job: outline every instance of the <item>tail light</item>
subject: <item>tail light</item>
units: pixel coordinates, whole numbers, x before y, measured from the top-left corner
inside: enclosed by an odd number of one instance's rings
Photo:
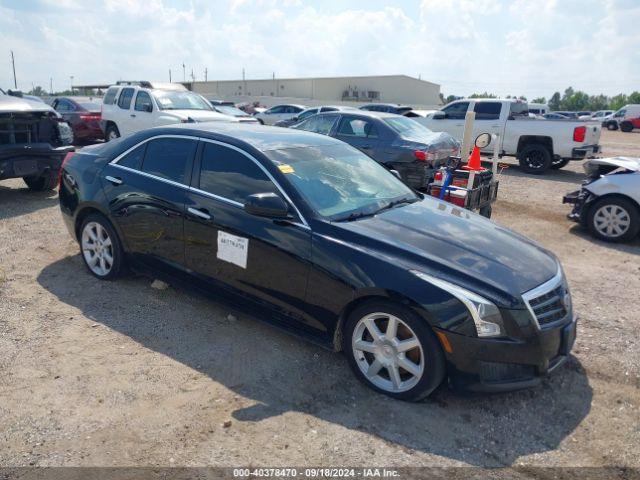
[[[427,162],[433,162],[436,158],[436,153],[434,152],[429,152],[421,150],[417,150],[413,152],[415,157],[418,161]]]
[[[80,114],[80,119],[83,121],[89,121],[100,120],[101,116],[101,113],[92,113],[88,114]]]
[[[573,139],[576,142],[584,142],[586,137],[586,126],[579,126],[574,128]]]
[[[58,181],[58,190],[60,190],[62,182],[62,173],[63,169],[70,158],[74,156],[76,152],[68,152],[65,156],[59,170]]]

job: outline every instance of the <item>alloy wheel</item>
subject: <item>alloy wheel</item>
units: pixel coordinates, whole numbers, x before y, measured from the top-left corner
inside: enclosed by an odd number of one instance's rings
[[[594,227],[602,236],[610,238],[616,238],[625,234],[629,228],[631,223],[630,216],[626,209],[618,205],[612,204],[608,205],[604,205],[595,212],[593,219]]]
[[[414,331],[401,319],[393,315],[382,312],[368,314],[359,320],[354,329],[352,337],[352,349],[357,365],[367,380],[377,387],[385,391],[397,393],[409,390],[415,386],[421,379],[425,370],[425,358],[421,343]]]
[[[539,169],[543,167],[545,162],[545,157],[543,153],[539,151],[532,151],[527,154],[525,161],[528,167],[532,169]]]
[[[90,222],[85,225],[82,234],[81,245],[84,258],[88,266],[92,272],[101,277],[108,275],[112,268],[114,263],[114,251],[112,241],[107,230],[99,222]]]

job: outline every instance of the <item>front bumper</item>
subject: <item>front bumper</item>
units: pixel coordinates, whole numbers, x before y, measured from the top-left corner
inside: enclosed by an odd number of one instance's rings
[[[575,342],[577,326],[577,317],[556,327],[539,329],[537,333],[526,340],[485,339],[444,332],[451,347],[451,352],[446,352],[450,385],[456,390],[466,392],[498,392],[509,391],[532,387],[540,384],[543,378],[566,362]]]
[[[572,149],[572,158],[575,159],[593,158],[596,154],[600,153],[601,149],[600,145],[586,145],[578,147]]]
[[[567,218],[580,224],[584,224],[586,219],[586,214],[587,208],[584,206],[593,199],[593,194],[584,189],[571,192],[563,196],[563,204],[573,204],[573,209],[567,216]]]

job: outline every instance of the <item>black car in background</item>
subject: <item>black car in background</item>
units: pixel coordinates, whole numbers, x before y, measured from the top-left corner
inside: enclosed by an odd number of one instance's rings
[[[497,391],[531,386],[567,359],[575,337],[575,325],[567,283],[557,258],[533,242],[468,211],[414,192],[378,163],[347,144],[325,136],[288,129],[217,122],[154,128],[108,143],[85,148],[64,162],[59,198],[62,215],[71,235],[79,242],[83,261],[94,276],[106,280],[115,279],[127,265],[173,282],[197,286],[213,298],[225,300],[265,320],[332,349],[344,351],[355,374],[371,388],[400,399],[417,400],[431,393],[446,377],[458,388]]]
[[[72,128],[74,136],[75,142],[93,142],[97,140],[104,140],[104,133],[100,127],[102,99],[93,98],[80,98],[60,97],[54,99],[51,105]]]
[[[405,182],[413,188],[422,189],[431,181],[436,168],[444,163],[449,156],[458,155],[460,147],[459,142],[449,134],[444,132],[433,132],[410,118],[388,113],[361,111],[342,111],[342,112],[318,114],[290,127],[327,135],[343,141],[357,148],[389,169],[397,171]]]

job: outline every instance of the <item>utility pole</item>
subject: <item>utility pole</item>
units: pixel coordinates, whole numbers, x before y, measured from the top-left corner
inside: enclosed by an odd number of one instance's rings
[[[71,91],[73,95],[73,84],[74,76],[72,75],[71,74],[70,79]]]
[[[195,83],[195,78],[194,71],[192,68],[191,73],[192,84],[194,81]]]
[[[182,65],[183,71],[183,82],[186,82],[186,72],[185,68],[186,68],[184,63],[184,61]]]
[[[52,77],[50,77],[50,94],[53,95],[52,79]]]
[[[11,50],[11,55],[13,72],[14,80],[14,87],[17,91],[17,82],[15,68],[15,62],[13,50]]]
[[[246,89],[245,71],[244,66],[242,70],[243,89],[243,94],[245,95],[247,94]]]
[[[204,71],[205,82],[209,81],[208,80],[208,70],[206,67]]]
[[[172,80],[171,69],[169,69],[169,83],[172,83]]]

